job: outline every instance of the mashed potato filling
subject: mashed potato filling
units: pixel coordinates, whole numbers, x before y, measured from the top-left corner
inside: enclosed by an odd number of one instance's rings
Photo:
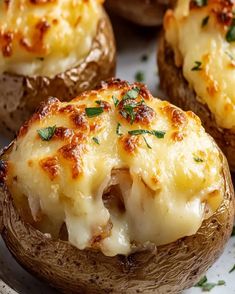
[[[79,249],[92,248],[99,249],[106,255],[129,254],[138,249],[139,245],[162,245],[196,233],[204,220],[212,215],[223,201],[224,185],[221,157],[215,143],[205,132],[199,119],[192,112],[184,112],[167,102],[152,97],[146,89],[126,83],[120,85],[113,82],[97,90],[86,93],[68,103],[63,103],[56,99],[49,101],[21,130],[7,159],[7,172],[6,183],[13,196],[17,207],[26,218],[27,212],[24,208],[27,202],[32,216],[32,224],[44,232],[57,237],[62,235],[62,228],[67,227],[67,240]]]
[[[102,14],[101,0],[91,0],[87,1],[79,0],[47,0],[43,1],[21,0],[0,1],[0,73],[7,72],[29,76],[43,76],[52,77],[78,65],[81,60],[88,54],[91,48],[93,39],[96,34],[97,26]]]

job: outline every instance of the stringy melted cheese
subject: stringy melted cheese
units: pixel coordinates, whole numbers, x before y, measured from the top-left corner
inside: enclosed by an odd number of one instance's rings
[[[81,0],[36,0],[10,0],[8,1],[0,1],[0,73],[7,72],[30,76],[43,76],[52,77],[78,65],[81,60],[86,56],[91,48],[92,42],[97,30],[97,25],[102,13],[101,4],[103,0],[91,0],[87,1]]]
[[[226,35],[232,22],[234,6],[233,1],[225,1],[209,0],[207,5],[199,8],[193,1],[187,0],[179,0],[174,11],[169,10],[165,16],[164,25],[167,40],[174,50],[175,54],[175,61],[177,66],[182,66],[184,77],[195,91],[200,102],[207,105],[215,117],[217,124],[221,127],[231,129],[235,127],[235,93],[234,89],[235,81],[235,42],[226,42]],[[196,61],[201,62],[201,70],[197,71],[192,70]],[[209,17],[207,23],[202,24],[206,17]]]
[[[144,101],[145,114],[140,111],[133,124],[120,114],[120,109],[114,106],[112,95],[120,100],[131,86],[125,83],[120,87],[114,83],[99,90],[86,93],[68,103],[53,100],[31,119],[20,131],[8,159],[7,184],[19,208],[22,204],[23,195],[27,198],[35,223],[43,223],[43,231],[47,233],[58,232],[64,222],[68,231],[68,240],[79,249],[98,248],[106,255],[129,254],[138,249],[140,245],[152,243],[159,245],[170,243],[182,237],[195,234],[200,227],[204,219],[212,215],[219,206],[223,198],[224,188],[221,157],[215,143],[205,132],[199,119],[191,112],[184,112],[165,101],[153,98],[146,89],[142,88],[138,98],[132,101]],[[106,101],[103,113],[90,119],[85,113],[85,107],[98,107],[97,100]],[[39,129],[56,125],[57,129],[53,137],[48,141],[43,141],[37,133]],[[128,131],[138,129],[165,131],[164,139],[150,134],[138,135],[129,135]],[[117,135],[118,121],[121,126]],[[98,140],[99,144],[95,143],[94,138]]]

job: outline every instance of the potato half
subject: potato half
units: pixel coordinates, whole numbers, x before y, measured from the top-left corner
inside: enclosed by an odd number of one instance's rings
[[[2,236],[8,248],[20,264],[30,272],[65,293],[168,293],[180,293],[183,289],[193,286],[220,255],[231,234],[234,216],[234,193],[227,161],[212,139],[205,133],[198,118],[190,112],[186,113],[166,102],[154,98],[142,84],[129,84],[115,79],[93,91],[84,93],[76,99],[66,104],[54,99],[45,104],[21,130],[17,138],[1,155],[0,181],[1,185],[0,196],[0,225]],[[134,212],[133,219],[151,227],[157,218],[159,225],[154,229],[159,230],[159,226],[164,226],[156,240],[162,246],[152,242],[143,242],[137,241],[145,232],[140,231],[140,235],[133,237],[136,241],[132,243],[126,254],[115,254],[121,250],[115,243],[116,253],[111,256],[107,255],[102,242],[109,236],[110,232],[105,230],[93,238],[88,248],[78,249],[83,233],[78,237],[76,245],[72,245],[64,232],[53,238],[50,234],[36,228],[44,214],[40,214],[33,220],[19,194],[23,184],[27,189],[26,194],[33,186],[33,177],[36,181],[36,193],[27,197],[35,197],[39,190],[42,195],[48,184],[62,185],[62,181],[68,181],[62,194],[68,210],[72,202],[72,209],[75,214],[74,202],[66,192],[73,191],[79,181],[89,181],[96,165],[97,171],[91,182],[92,189],[107,176],[103,172],[109,157],[114,160],[118,154],[118,171],[130,168],[133,183],[139,183],[139,189],[146,191],[146,195],[138,195],[138,189],[134,194],[133,202],[128,209],[128,201],[132,194],[127,197],[119,191],[115,199],[109,193],[112,186],[103,187],[105,198],[110,215],[112,226],[107,229],[116,228],[116,217],[123,217],[128,222],[131,213]],[[174,225],[183,217],[199,192],[205,214],[209,213],[207,218],[202,213],[202,220],[197,231],[168,243],[164,239],[180,232],[183,227],[188,226],[185,222],[175,228]],[[164,213],[165,221],[158,218],[158,214],[154,214],[153,222],[149,223],[152,207],[171,204],[176,195],[176,200],[173,221],[168,218],[171,212]],[[153,162],[152,156],[156,150],[160,156],[154,167],[158,168],[158,162],[168,164],[153,177],[155,169],[148,165],[149,160]],[[47,126],[56,120],[58,128],[53,132],[37,134],[37,128]],[[85,163],[79,161],[74,165],[74,156],[80,156],[83,151],[82,160],[92,157],[87,171]],[[136,210],[136,202],[139,196],[142,208],[149,203],[149,210],[146,215],[144,210]],[[17,166],[14,156],[23,156],[18,163],[26,166],[15,173]],[[143,126],[151,133],[145,133],[145,141],[141,134],[133,134]],[[134,117],[124,113],[127,105],[134,108]],[[205,159],[194,157],[191,153],[201,148],[202,143],[203,149],[199,155]],[[51,155],[55,152],[63,157],[56,164]],[[32,146],[31,139],[34,143],[34,151],[28,158],[27,146]],[[166,133],[155,132],[153,137],[152,127],[164,128]],[[157,204],[159,197],[169,197],[167,202]],[[73,137],[76,130],[79,140],[77,144],[73,145]],[[121,123],[121,131],[115,132],[117,121]],[[89,106],[89,116],[85,116],[84,105]],[[50,157],[41,152],[41,147],[50,152]],[[129,175],[125,174],[123,185],[127,184]],[[112,214],[112,198],[117,210]],[[179,198],[183,200],[183,207],[177,206]],[[93,220],[101,212],[97,210],[92,215]],[[22,182],[25,176],[30,178],[27,184]],[[169,167],[168,159],[174,163],[174,168]],[[179,207],[183,208],[183,213],[179,219]],[[53,213],[55,207],[59,203],[55,202],[51,208]],[[203,195],[200,184],[207,191]],[[68,223],[67,234],[72,234]],[[106,153],[103,158],[103,150],[110,150]],[[173,179],[175,185],[167,183]],[[162,156],[164,152],[169,152],[167,156]],[[190,156],[185,162],[184,156]],[[139,226],[130,230],[139,230]],[[99,200],[97,193],[95,203]],[[75,150],[79,145],[84,147]],[[137,154],[145,154],[143,158]],[[31,173],[25,171],[32,168]],[[53,202],[57,197],[53,194]],[[38,154],[42,154],[38,161]],[[116,202],[120,198],[123,202]],[[99,107],[104,108],[102,113]],[[215,173],[211,173],[212,167]]]
[[[167,1],[151,0],[114,0],[106,0],[106,7],[111,11],[136,24],[144,26],[156,26],[162,23],[163,16],[167,6]]]
[[[58,74],[53,77],[43,76],[28,76],[5,72],[0,75],[0,86],[1,90],[0,107],[0,129],[1,133],[12,137],[26,119],[28,119],[40,102],[51,96],[59,97],[64,100],[69,100],[85,90],[90,89],[97,85],[101,80],[109,78],[115,75],[116,59],[115,41],[111,25],[109,19],[103,9],[98,23],[96,33],[92,43],[91,49],[87,55],[79,61],[79,64],[72,68]]]
[[[234,47],[234,40],[230,40],[231,20],[225,21],[226,17],[234,7],[232,2],[225,10],[223,10],[226,4],[222,1],[219,5],[215,0],[209,3],[201,6],[196,4],[196,1],[185,1],[185,12],[184,16],[180,15],[183,13],[183,2],[179,1],[175,9],[167,12],[165,16],[164,25],[164,32],[161,36],[159,44],[158,57],[158,63],[161,87],[167,94],[171,102],[186,110],[191,110],[199,116],[206,130],[215,140],[227,158],[231,170],[235,171],[235,142],[234,121],[235,117],[234,106],[234,101],[233,80],[235,76],[233,71],[234,65],[233,53]],[[196,27],[192,30],[192,34],[187,34],[192,26]],[[224,17],[221,16],[226,9]]]

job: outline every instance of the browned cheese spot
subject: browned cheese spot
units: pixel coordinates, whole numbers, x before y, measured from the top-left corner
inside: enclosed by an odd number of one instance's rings
[[[75,179],[81,174],[82,174],[82,167],[83,163],[82,158],[85,152],[85,145],[84,143],[85,139],[85,135],[81,134],[77,134],[79,135],[74,135],[74,136],[71,141],[71,142],[60,148],[58,151],[61,156],[71,164],[71,170],[72,178]]]
[[[40,160],[39,165],[40,163],[41,168],[46,172],[52,182],[58,175],[59,171],[58,159],[55,155],[54,157],[48,157],[44,159]]]

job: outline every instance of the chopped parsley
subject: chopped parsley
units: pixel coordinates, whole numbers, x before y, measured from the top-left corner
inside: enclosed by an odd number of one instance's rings
[[[100,145],[98,138],[94,137],[91,139],[98,145]]]
[[[205,275],[195,286],[195,287],[199,287],[201,288],[203,292],[208,292],[214,288],[216,286],[222,286],[226,285],[225,281],[224,280],[220,280],[216,283],[209,283],[207,278]]]
[[[121,124],[118,122],[116,129],[116,134],[120,136],[123,134],[120,132],[120,130]]]
[[[129,99],[136,99],[138,97],[140,90],[140,88],[136,87],[126,92],[122,99],[124,100]]]
[[[156,136],[158,138],[164,138],[164,137],[166,133],[166,132],[163,131],[151,130],[152,131],[148,130],[138,129],[139,130],[134,130],[127,132],[131,135],[139,135],[148,134]]]
[[[92,107],[88,108],[85,108],[86,115],[89,117],[94,117],[100,115],[104,111],[102,107]]]
[[[231,236],[235,236],[235,227],[234,225]]]
[[[205,17],[202,19],[202,21],[201,26],[204,27],[208,24],[209,19],[209,15]]]
[[[131,118],[130,122],[132,125],[135,120],[136,115],[135,114],[134,109],[136,106],[132,104],[129,105],[125,105],[124,108],[124,112],[122,109],[121,113],[124,118],[127,118],[128,114],[130,117]]]
[[[235,41],[235,20],[234,18],[230,27],[229,27],[227,32],[226,35],[226,39],[228,42],[232,42]]]
[[[204,161],[204,160],[198,157],[194,157],[194,161],[198,163],[200,163]]]
[[[233,273],[231,272],[235,271],[235,263],[234,266],[230,269],[229,273]]]
[[[119,100],[114,96],[112,96],[112,99],[114,103],[115,107],[117,107],[119,103]]]
[[[138,82],[144,82],[145,80],[144,72],[142,71],[138,71],[137,73],[136,71],[135,77],[135,81]]]
[[[37,132],[40,137],[43,141],[49,141],[54,135],[56,129],[56,125],[55,125],[51,127],[44,128],[37,130]]]
[[[153,149],[152,148],[147,141],[147,140],[143,135],[143,138],[145,142],[145,143],[149,149]]]
[[[199,71],[203,69],[201,67],[202,63],[203,62],[198,61],[193,62],[196,64],[190,69],[193,71]]]
[[[96,104],[101,105],[102,101],[100,100],[96,100],[95,103],[98,103]]]
[[[201,7],[206,6],[208,2],[207,0],[194,0],[193,2],[197,5],[195,6]]]
[[[146,62],[148,59],[149,58],[147,54],[143,54],[141,57],[141,61],[144,62]]]

